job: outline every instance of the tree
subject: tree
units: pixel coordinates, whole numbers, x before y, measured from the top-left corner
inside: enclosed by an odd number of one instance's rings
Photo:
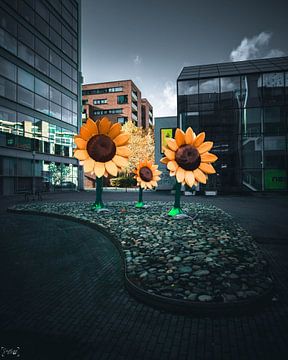
[[[130,120],[125,124],[123,126],[123,131],[130,133],[130,142],[129,147],[132,152],[129,158],[129,164],[126,171],[129,175],[136,168],[140,160],[147,159],[154,162],[155,154],[155,150],[154,133],[152,129],[145,130],[145,129],[135,126],[133,122]]]

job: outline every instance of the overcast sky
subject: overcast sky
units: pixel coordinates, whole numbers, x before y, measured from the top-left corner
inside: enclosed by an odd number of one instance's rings
[[[112,0],[106,1],[82,0],[82,72],[86,83],[132,79],[142,92],[142,97],[146,97],[154,107],[154,116],[176,115],[176,79],[184,66],[243,60],[257,58],[288,55],[288,11],[288,0],[173,0]]]

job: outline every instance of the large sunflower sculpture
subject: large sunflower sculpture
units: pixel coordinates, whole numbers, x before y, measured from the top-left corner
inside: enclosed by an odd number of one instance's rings
[[[160,180],[160,176],[162,172],[158,170],[158,165],[154,165],[152,161],[144,160],[145,161],[140,161],[137,167],[134,171],[135,176],[134,177],[136,180],[139,187],[139,196],[137,204],[136,202],[136,207],[140,208],[144,206],[143,199],[143,189],[151,189],[158,186],[157,182]]]
[[[106,117],[104,117],[96,122],[89,118],[88,118],[86,123],[81,126],[79,135],[75,136],[74,140],[77,147],[75,150],[74,155],[84,167],[84,172],[89,172],[96,175],[96,201],[91,208],[95,210],[102,209],[104,206],[102,200],[102,192],[103,176],[108,177],[108,175],[117,176],[118,172],[123,171],[128,165],[128,158],[130,154],[130,150],[128,148],[129,136],[130,135],[122,131],[122,127],[120,123],[113,123]]]
[[[206,184],[209,174],[215,173],[215,170],[211,164],[217,160],[217,156],[209,152],[213,146],[213,142],[209,141],[205,141],[205,132],[202,132],[196,136],[196,135],[190,126],[185,132],[178,128],[176,130],[175,135],[175,139],[171,138],[166,140],[167,142],[167,146],[164,151],[165,157],[161,159],[162,163],[166,164],[171,176],[176,176],[176,187],[174,208],[169,213],[169,215],[174,216],[182,213],[180,205],[181,184],[185,185],[186,184],[190,187],[198,184],[198,182]]]

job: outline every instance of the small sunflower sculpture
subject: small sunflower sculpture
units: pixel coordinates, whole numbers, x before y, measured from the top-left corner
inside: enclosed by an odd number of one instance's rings
[[[215,173],[215,170],[211,164],[217,160],[217,156],[209,152],[213,146],[213,142],[209,141],[205,141],[205,132],[202,132],[196,136],[196,135],[190,126],[185,132],[178,128],[176,130],[175,135],[175,139],[171,138],[166,140],[167,142],[167,146],[164,151],[165,157],[161,159],[161,162],[167,165],[167,168],[170,172],[170,176],[176,176],[176,187],[174,208],[169,213],[169,215],[174,216],[183,212],[181,211],[180,204],[181,184],[185,185],[186,184],[190,187],[198,184],[198,182],[206,184],[208,175]]]
[[[103,176],[108,177],[108,175],[117,176],[118,172],[123,171],[128,165],[128,158],[131,152],[128,148],[129,134],[122,131],[122,127],[120,123],[113,123],[106,117],[104,117],[96,122],[89,118],[88,118],[86,123],[81,126],[79,135],[75,136],[74,140],[77,147],[75,150],[74,155],[84,167],[84,172],[89,172],[96,175],[96,201],[92,208],[94,210],[102,209],[104,206],[102,200],[102,192]]]
[[[143,199],[143,189],[151,189],[158,186],[157,182],[160,180],[160,176],[162,172],[158,170],[158,165],[154,165],[152,161],[144,160],[145,161],[140,161],[137,167],[134,171],[135,176],[134,177],[136,180],[139,187],[139,196],[137,204],[136,202],[136,207],[140,208],[144,206]]]

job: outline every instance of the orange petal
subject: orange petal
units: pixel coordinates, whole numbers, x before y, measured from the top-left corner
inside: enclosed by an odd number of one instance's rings
[[[210,163],[206,163],[202,162],[199,166],[199,169],[205,173],[208,174],[212,174],[216,173],[215,169],[214,168]]]
[[[206,184],[206,177],[204,173],[198,168],[199,169],[196,169],[192,172],[194,172],[195,179],[200,182],[204,184]]]
[[[117,147],[116,150],[116,154],[124,157],[129,157],[131,155],[132,151],[126,146],[121,146],[123,147]]]
[[[79,160],[85,160],[90,157],[89,156],[89,155],[87,151],[85,150],[80,150],[76,149],[74,153],[74,157],[75,157]]]
[[[86,149],[87,141],[86,141],[80,137],[76,137],[75,136],[74,141],[78,149],[82,150]]]
[[[194,171],[186,171],[185,174],[185,181],[188,186],[191,187],[194,185],[195,179],[193,172]]]
[[[116,123],[112,125],[109,131],[108,136],[112,139],[116,138],[120,133],[122,128],[121,124],[120,123]]]
[[[179,166],[176,172],[176,178],[179,183],[182,183],[184,181],[185,177],[185,170]]]
[[[154,174],[157,175],[161,175],[162,173],[162,171],[156,170],[155,170]]]
[[[129,140],[130,135],[126,133],[123,133],[119,135],[113,140],[116,146],[121,146],[126,144]]]
[[[194,148],[195,147],[198,147],[204,142],[205,138],[205,132],[201,132],[201,133],[197,135],[193,143]]]
[[[85,160],[84,163],[84,172],[92,172],[94,168],[95,162],[92,158],[89,158]]]
[[[99,133],[104,134],[108,134],[109,131],[111,126],[111,122],[107,117],[103,117],[100,121],[98,127],[99,125]]]
[[[171,139],[170,137],[170,139],[166,139],[167,146],[172,150],[175,151],[179,148],[178,147],[177,143],[175,139]]]
[[[105,168],[108,173],[113,176],[117,176],[117,167],[116,165],[113,161],[109,161],[105,163]]]
[[[161,157],[160,162],[164,164],[168,164],[168,163],[170,160],[166,157],[163,158],[162,159]]]
[[[89,130],[91,134],[96,135],[98,134],[98,128],[96,124],[92,119],[88,118],[85,125],[86,129],[88,129]]]
[[[80,129],[80,134],[81,138],[85,140],[89,140],[93,135],[89,130],[90,129],[88,129],[83,125]]]
[[[176,161],[174,160],[170,161],[169,162],[167,165],[167,168],[172,171],[176,171],[178,169],[178,165]]]
[[[202,154],[211,150],[213,146],[213,142],[209,141],[202,143],[197,149],[200,155],[201,154]]]
[[[157,182],[155,180],[151,180],[151,182],[152,186],[157,187]]]
[[[185,143],[188,144],[192,144],[195,138],[195,135],[191,127],[190,127],[186,130],[185,137]]]
[[[100,162],[95,162],[94,165],[94,171],[95,175],[99,178],[103,176],[104,174],[105,176],[105,168],[104,163]]]
[[[117,155],[115,155],[112,160],[117,166],[121,168],[124,167],[124,168],[128,166],[129,162],[127,158]]]
[[[164,152],[166,156],[169,160],[174,160],[175,158],[175,152],[171,150],[167,149],[166,148]]]
[[[178,146],[180,147],[180,146],[185,144],[185,134],[181,129],[177,128],[175,134],[175,138]]]
[[[210,163],[215,162],[218,158],[217,156],[211,153],[205,153],[199,156],[201,156],[201,162]]]

